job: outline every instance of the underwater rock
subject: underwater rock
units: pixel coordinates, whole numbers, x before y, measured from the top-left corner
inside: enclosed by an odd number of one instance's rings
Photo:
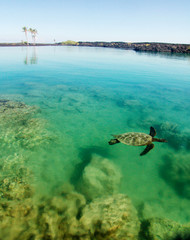
[[[8,201],[4,198],[1,198],[0,207],[0,218],[1,222],[0,227],[0,239],[6,240],[21,239],[34,239],[38,240],[43,239],[48,239],[57,240],[66,239],[71,240],[76,238],[80,240],[86,239],[90,239],[89,234],[85,232],[80,226],[78,218],[80,218],[81,210],[86,204],[85,197],[69,188],[65,189],[63,187],[62,191],[57,192],[52,192],[53,197],[42,197],[35,200],[31,198],[23,198],[19,199],[13,198]]]
[[[19,127],[17,133],[15,134],[15,138],[20,145],[21,146],[24,148],[31,149],[33,149],[37,147],[45,147],[53,141],[55,140],[55,136],[49,132],[45,129],[46,124],[47,124],[45,120],[38,118],[33,118],[29,120],[28,120],[25,126]]]
[[[82,216],[80,222],[85,230],[90,233],[91,236],[95,236],[95,240],[106,240],[110,239],[115,240],[121,239],[125,240],[137,240],[140,227],[140,223],[138,219],[136,210],[127,196],[122,194],[118,194],[110,197],[100,198],[95,199],[88,205],[84,208],[82,212]],[[94,239],[93,237],[90,239]]]
[[[78,180],[82,177],[85,167],[89,165],[92,159],[92,156],[97,155],[102,157],[103,158],[109,158],[110,154],[109,156],[108,150],[103,147],[97,146],[89,146],[91,147],[80,148],[79,154],[80,162],[75,165],[71,176],[70,179],[71,184],[72,184],[77,187],[77,186],[80,181]],[[80,192],[80,189],[79,190]]]
[[[1,225],[0,226],[0,239],[3,240],[28,239],[40,239],[38,238],[34,238],[36,235],[37,237],[34,219],[37,218],[37,210],[33,204],[31,200],[26,201],[26,199],[23,203],[23,201],[14,202],[16,201],[11,201],[7,204],[8,203],[1,203],[0,210]]]
[[[38,113],[39,109],[35,107],[31,106],[28,106],[21,102],[15,102],[8,100],[0,100],[0,125],[7,126],[14,126],[15,124],[20,125],[25,125],[26,121],[33,115],[36,113]]]
[[[147,220],[146,220],[141,223],[141,229],[139,238],[142,240],[187,240],[187,236],[190,236],[190,225],[183,225],[171,220],[158,218],[152,218]]]
[[[146,199],[146,201],[141,202],[139,201],[138,203],[136,202],[135,206],[138,212],[138,216],[141,221],[142,221],[153,218],[156,216],[158,218],[165,218],[166,216],[171,219],[177,222],[179,218],[186,222],[190,222],[190,214],[189,203],[188,199],[182,198],[180,198],[180,199],[181,203],[181,207],[176,207],[178,203],[179,199],[179,198],[172,197],[170,196],[174,196],[171,194],[176,194],[171,192],[174,189],[169,189],[169,187],[168,186],[168,191],[166,192],[159,191],[159,195],[158,195],[153,198]]]
[[[182,196],[190,199],[190,154],[186,154],[183,152],[181,152],[177,154],[169,154],[164,156],[164,163],[160,168],[160,174],[161,176],[166,182],[167,183],[172,186],[175,191],[180,195]]]
[[[6,157],[6,156],[0,158],[1,162],[0,184],[0,191],[1,199],[14,200],[20,200],[31,197],[33,193],[33,188],[29,183],[29,179],[31,178],[32,174],[30,170],[23,163],[27,162],[28,158],[21,154],[16,154],[10,155]]]
[[[78,190],[89,200],[91,200],[98,197],[111,195],[117,193],[121,178],[121,174],[117,167],[110,161],[96,154],[93,154],[91,162],[85,167],[83,174],[77,187]]]
[[[31,233],[33,230],[34,220],[37,216],[37,210],[32,200],[32,197],[34,193],[34,189],[29,183],[29,178],[32,176],[30,171],[22,165],[25,160],[23,156],[18,154],[16,154],[7,158],[2,158],[1,160],[3,166],[1,170],[2,174],[0,177],[0,195],[1,199],[0,204],[0,218],[1,222],[0,227],[0,239],[6,240],[19,239],[30,239]],[[30,229],[30,231],[26,231],[26,229]]]
[[[45,120],[35,116],[39,113],[39,108],[32,106],[28,106],[23,103],[19,102],[15,102],[7,100],[0,100],[0,124],[1,132],[0,139],[1,147],[8,147],[12,150],[12,147],[20,146],[27,149],[32,149],[43,146],[47,147],[50,142],[56,138],[45,128],[47,124]]]
[[[85,235],[89,235],[86,233],[84,233],[83,229],[79,228],[78,218],[80,214],[80,209],[82,209],[86,202],[84,196],[78,193],[74,192],[67,193],[67,191],[61,194],[55,196],[50,199],[42,200],[40,201],[39,210],[38,223],[39,227],[39,231],[41,234],[41,239],[45,239],[49,236],[49,239],[75,239],[76,235],[78,237],[77,239],[84,239],[79,237]]]
[[[22,182],[20,181],[22,180],[14,179],[5,178],[4,180],[0,182],[1,186],[0,188],[1,194],[1,198],[3,198],[9,200],[21,200],[26,198],[30,198],[31,197],[33,192],[32,188],[29,184]]]

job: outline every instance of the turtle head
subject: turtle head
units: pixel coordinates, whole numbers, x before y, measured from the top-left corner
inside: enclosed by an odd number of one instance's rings
[[[116,139],[111,139],[108,143],[110,144],[108,145],[112,145],[118,143],[120,142]]]

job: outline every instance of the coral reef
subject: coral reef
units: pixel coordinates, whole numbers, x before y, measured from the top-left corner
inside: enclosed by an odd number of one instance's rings
[[[118,168],[111,161],[96,154],[93,154],[90,162],[84,169],[83,174],[81,178],[77,187],[78,191],[79,191],[84,194],[87,199],[91,200],[98,197],[105,196],[109,196],[118,192],[118,188],[120,183],[121,178],[121,174]]]
[[[182,152],[178,153],[180,154],[169,154],[164,156],[164,163],[160,168],[160,174],[168,184],[170,184],[177,193],[182,196],[190,199],[190,154],[186,154]]]
[[[37,147],[41,147],[43,145],[47,145],[56,137],[51,135],[47,130],[45,130],[46,121],[40,118],[35,117],[40,110],[36,107],[26,105],[20,102],[15,102],[7,100],[0,100],[0,127],[1,131],[0,140],[1,147],[7,147],[12,148],[12,146],[16,147],[20,146],[31,150]]]

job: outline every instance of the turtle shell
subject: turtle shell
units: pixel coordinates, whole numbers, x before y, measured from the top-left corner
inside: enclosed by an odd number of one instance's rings
[[[114,137],[122,143],[127,144],[125,145],[140,146],[146,145],[152,142],[152,136],[149,135],[144,133],[132,132],[128,132],[130,133],[126,133],[118,135],[113,135]]]

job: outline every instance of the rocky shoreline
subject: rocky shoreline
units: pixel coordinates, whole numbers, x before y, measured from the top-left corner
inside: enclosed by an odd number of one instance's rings
[[[67,42],[63,42],[52,44],[37,44],[34,46],[76,46],[97,47],[102,47],[115,48],[129,50],[133,50],[139,52],[152,52],[156,53],[158,52],[173,53],[177,53],[190,54],[190,44],[184,44],[164,43],[144,42],[135,43],[121,42],[81,42],[83,41],[76,42],[72,42],[70,45],[67,40]],[[0,47],[8,47],[23,46],[27,46],[26,44],[20,43],[0,43]],[[35,45],[30,43],[28,46],[33,46]]]
[[[179,53],[186,53],[190,54],[190,45],[186,44],[180,44],[162,43],[153,43],[149,42],[139,43],[135,43],[117,42],[80,42],[79,41],[78,46],[83,46],[100,47],[104,47],[115,48],[131,50],[137,51],[150,52],[160,52]]]

